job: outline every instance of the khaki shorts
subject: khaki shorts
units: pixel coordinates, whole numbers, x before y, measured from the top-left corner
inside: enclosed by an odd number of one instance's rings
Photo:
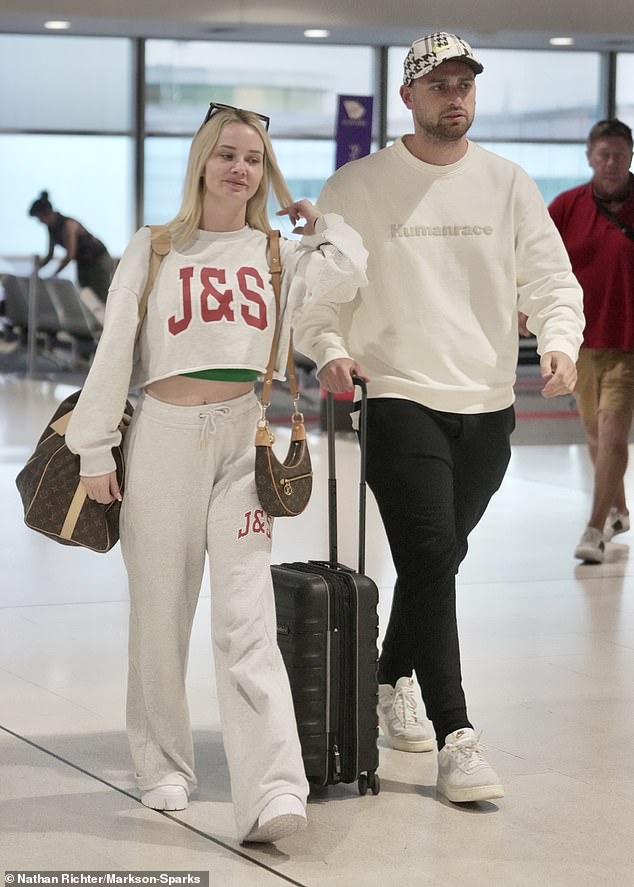
[[[631,423],[634,409],[634,352],[628,352],[612,349],[595,349],[582,347],[579,356],[577,364],[578,378],[574,393],[580,415],[584,426],[594,432],[597,428],[597,415],[600,409],[616,413]]]

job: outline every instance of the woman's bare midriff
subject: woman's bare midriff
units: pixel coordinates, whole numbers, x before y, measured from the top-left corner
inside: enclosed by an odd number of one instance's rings
[[[144,389],[151,396],[161,401],[176,405],[192,406],[216,403],[237,398],[251,391],[254,387],[252,382],[231,382],[189,378],[184,376],[175,376],[153,382]]]

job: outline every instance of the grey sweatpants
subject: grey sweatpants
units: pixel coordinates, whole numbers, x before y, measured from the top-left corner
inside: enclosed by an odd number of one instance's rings
[[[121,542],[130,588],[129,671],[127,714],[128,735],[139,788],[144,792],[163,783],[181,783],[189,790],[196,786],[193,746],[185,684],[190,635],[207,553],[210,561],[213,645],[219,706],[239,839],[247,834],[268,802],[279,794],[293,794],[305,802],[308,788],[304,772],[287,674],[276,641],[275,607],[270,571],[271,521],[259,506],[254,482],[254,438],[259,409],[254,393],[231,400],[203,406],[174,406],[143,394],[125,439],[127,477],[121,515]]]

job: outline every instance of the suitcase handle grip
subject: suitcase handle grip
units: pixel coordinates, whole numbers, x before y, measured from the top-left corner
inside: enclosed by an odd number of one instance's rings
[[[359,501],[358,571],[362,575],[365,571],[366,506],[367,491],[366,476],[367,420],[367,388],[365,380],[353,374],[352,379],[353,384],[361,390],[361,404],[359,422],[360,464]],[[336,567],[338,563],[337,498],[336,483],[335,442],[334,401],[332,394],[328,393],[327,398],[326,410],[328,443],[328,465],[329,469],[328,486],[329,544],[329,558],[331,566]]]
[[[365,380],[353,374],[352,379],[354,385],[361,390],[361,401],[359,421],[360,461],[359,500],[359,524],[358,547],[358,573],[365,574],[365,551],[366,529],[366,496],[367,492],[366,475],[367,429],[367,388]]]

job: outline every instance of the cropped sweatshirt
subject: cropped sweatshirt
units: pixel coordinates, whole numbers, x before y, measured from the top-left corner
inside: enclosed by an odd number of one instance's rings
[[[267,257],[267,236],[247,226],[235,232],[198,231],[193,242],[181,250],[174,247],[163,259],[149,297],[147,314],[135,348],[139,304],[147,278],[151,248],[149,228],[137,230],[125,251],[115,273],[107,299],[103,331],[86,381],[67,430],[66,441],[72,452],[79,454],[83,476],[108,474],[115,466],[111,450],[122,440],[118,428],[128,392],[169,376],[210,368],[242,368],[264,373],[268,361],[275,323],[275,303]],[[316,233],[296,241],[280,239],[282,269],[281,285],[282,327],[275,376],[283,379],[291,326],[305,306],[326,299],[335,303],[353,298],[358,287],[364,284],[367,255],[359,235],[336,214],[328,214],[317,220]]]
[[[430,165],[413,156],[400,138],[393,145],[342,167],[327,181],[317,203],[323,211],[345,212],[347,222],[359,232],[369,253],[367,283],[351,302],[320,304],[298,324],[296,340],[299,349],[314,359],[320,369],[333,358],[350,357],[358,360],[369,377],[368,396],[405,398],[442,411],[461,413],[493,412],[512,405],[518,353],[518,309],[529,316],[528,327],[537,335],[539,353],[557,350],[576,360],[583,330],[582,295],[562,242],[536,185],[521,168],[471,142],[460,161],[446,166]]]

